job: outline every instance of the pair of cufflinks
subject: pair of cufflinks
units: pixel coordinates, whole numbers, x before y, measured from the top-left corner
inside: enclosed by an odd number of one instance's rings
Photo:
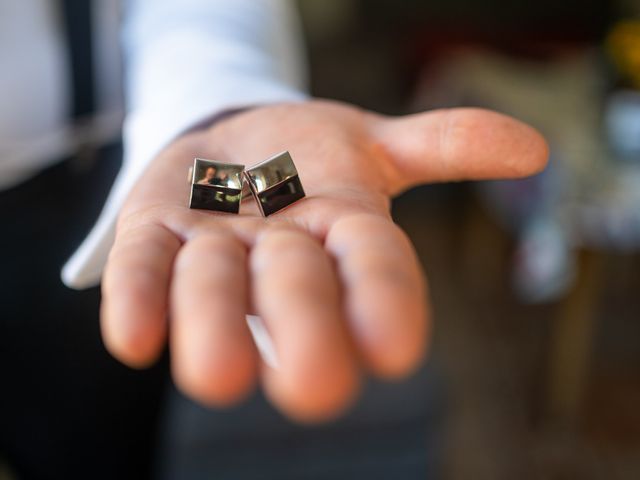
[[[191,189],[189,208],[210,210],[238,214],[242,199],[251,195],[256,199],[261,213],[266,217],[282,209],[303,198],[305,194],[294,163],[289,153],[284,151],[248,168],[241,165],[196,158],[189,174]]]

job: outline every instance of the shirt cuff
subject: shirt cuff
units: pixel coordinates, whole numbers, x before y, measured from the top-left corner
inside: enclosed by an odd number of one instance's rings
[[[277,82],[249,81],[241,89],[235,88],[226,96],[219,91],[207,90],[210,94],[200,90],[198,96],[191,101],[186,100],[171,113],[172,121],[168,122],[154,111],[131,112],[124,124],[124,141],[126,148],[123,164],[102,210],[93,228],[80,246],[62,268],[61,277],[64,284],[70,288],[83,289],[98,285],[110,250],[113,245],[118,214],[127,196],[149,164],[167,145],[182,134],[208,120],[211,121],[224,112],[280,102],[299,102],[307,99],[306,94]]]

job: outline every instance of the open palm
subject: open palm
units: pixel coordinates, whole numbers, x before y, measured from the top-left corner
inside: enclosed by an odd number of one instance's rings
[[[520,177],[542,170],[547,159],[546,143],[533,129],[508,117],[477,109],[446,110],[392,119],[334,102],[312,101],[261,107],[233,115],[210,128],[184,135],[159,154],[129,197],[120,216],[117,235],[103,278],[102,329],[106,345],[119,360],[139,368],[154,362],[169,337],[173,378],[184,393],[205,404],[221,406],[241,400],[260,379],[271,402],[288,415],[303,422],[327,419],[342,411],[356,395],[362,369],[385,378],[403,377],[417,367],[425,353],[429,327],[424,277],[410,242],[389,215],[390,198],[415,184],[453,180]],[[240,216],[187,209],[189,186],[184,179],[194,156],[250,165],[285,149],[291,153],[308,197],[264,220],[252,202],[243,202]],[[245,320],[246,313],[256,313],[263,319],[275,346],[280,367],[273,369],[260,361]]]

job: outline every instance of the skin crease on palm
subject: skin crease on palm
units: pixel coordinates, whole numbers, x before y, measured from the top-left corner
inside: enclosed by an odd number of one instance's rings
[[[209,128],[186,134],[164,149],[132,191],[119,217],[116,240],[103,275],[102,332],[107,349],[124,363],[141,369],[155,362],[168,340],[174,381],[186,395],[205,405],[221,407],[238,403],[260,383],[271,402],[286,415],[299,422],[318,422],[337,417],[357,398],[361,377],[365,372],[388,380],[408,376],[424,361],[431,323],[424,276],[409,239],[390,219],[390,198],[413,186],[432,182],[523,177],[543,170],[547,160],[547,143],[534,129],[509,117],[479,109],[440,110],[404,117],[386,117],[335,102],[314,100],[302,103],[263,106],[232,115]],[[264,220],[253,202],[243,202],[239,216],[187,209],[189,187],[184,177],[195,156],[249,165],[285,149],[292,154],[308,197]],[[261,315],[273,339],[279,362],[277,371],[261,362],[245,321],[246,312]]]

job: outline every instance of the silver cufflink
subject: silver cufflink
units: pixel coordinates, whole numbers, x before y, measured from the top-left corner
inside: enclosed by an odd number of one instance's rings
[[[242,165],[218,162],[199,158],[194,159],[194,165],[190,168],[189,179],[191,185],[190,208],[211,210],[238,214],[241,201],[251,194],[256,198],[261,214],[266,217],[305,197],[305,193],[298,175],[297,170],[289,153],[285,151],[267,159],[247,169]]]
[[[262,215],[266,217],[280,210],[305,197],[305,193],[298,175],[297,169],[288,151],[284,151],[246,169],[245,174],[250,188],[256,199]]]
[[[244,183],[244,165],[225,163],[196,158],[193,166],[190,170],[189,178],[191,185],[191,191],[189,203],[189,208],[202,209],[231,213],[238,213],[239,211]]]

